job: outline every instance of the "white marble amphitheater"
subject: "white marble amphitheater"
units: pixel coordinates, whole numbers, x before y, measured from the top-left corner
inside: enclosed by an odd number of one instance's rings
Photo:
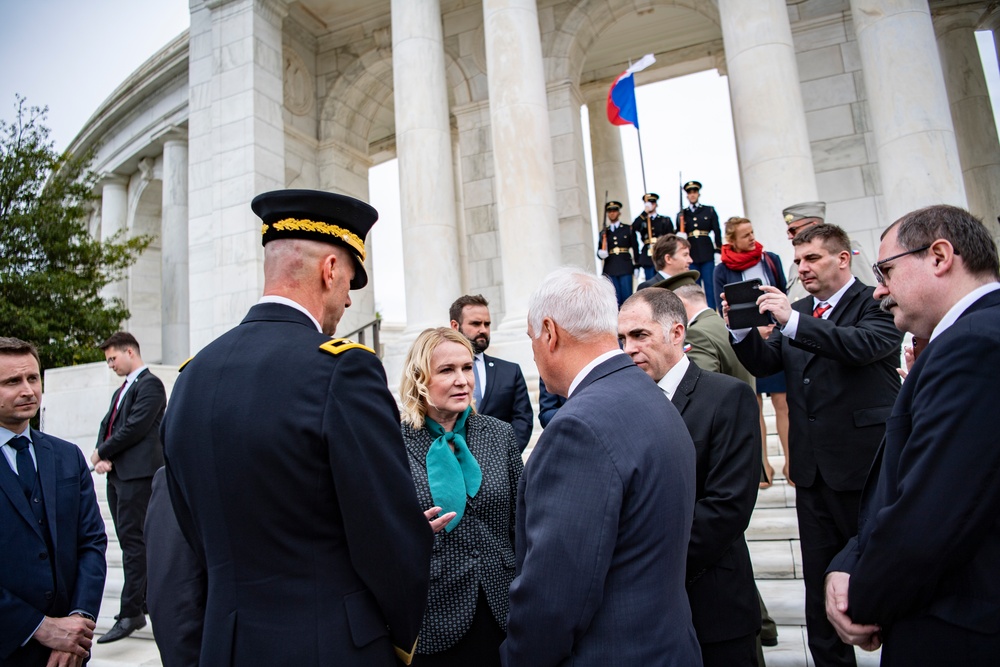
[[[427,326],[443,325],[449,303],[461,292],[483,293],[491,300],[495,332],[491,352],[521,362],[529,379],[536,376],[524,330],[528,296],[547,271],[564,264],[594,267],[594,203],[589,200],[583,136],[591,138],[595,192],[627,192],[619,132],[603,119],[607,89],[629,59],[654,52],[657,63],[637,76],[638,85],[713,69],[728,79],[745,211],[768,248],[786,247],[780,209],[793,202],[827,200],[829,216],[874,256],[880,230],[907,210],[938,202],[969,207],[1000,236],[1000,144],[973,32],[1000,28],[998,2],[952,0],[190,0],[190,26],[120,85],[75,138],[71,151],[95,150],[101,200],[90,221],[94,236],[151,233],[156,241],[111,293],[124,298],[133,316],[124,326],[142,342],[144,357],[170,387],[178,364],[238,322],[263,289],[260,226],[248,203],[260,191],[286,187],[327,189],[368,200],[370,167],[398,157],[407,304],[405,329],[381,332],[388,377],[394,383],[408,337]],[[117,381],[102,363],[48,371],[43,428],[89,449]],[[787,595],[801,606],[794,524],[763,521],[756,514],[749,533],[757,575],[799,587]],[[341,334],[375,319],[373,286],[381,278],[369,268],[372,280],[345,316]],[[761,496],[757,512],[794,513],[789,487],[778,485]],[[801,609],[783,612],[778,583],[761,586],[780,624],[800,626]],[[113,563],[102,628],[117,606]],[[92,664],[117,664],[106,650]],[[589,105],[590,127],[581,122],[581,105]]]
[[[654,52],[656,64],[637,75],[638,85],[714,68],[728,79],[745,211],[767,247],[788,251],[780,210],[791,202],[827,200],[829,214],[873,257],[881,229],[900,215],[923,205],[945,202],[971,208],[1000,236],[1000,145],[974,32],[1000,27],[1000,6],[991,0],[190,0],[190,29],[165,46],[117,88],[75,138],[70,151],[95,150],[101,200],[90,220],[93,235],[152,234],[156,242],[108,293],[124,297],[132,316],[124,325],[142,342],[144,357],[170,382],[176,366],[239,321],[263,288],[260,225],[247,204],[258,192],[286,187],[327,189],[369,200],[368,171],[374,165],[398,157],[406,293],[406,328],[381,332],[389,382],[395,383],[408,338],[428,326],[443,325],[449,303],[460,293],[482,293],[491,300],[494,325],[492,353],[521,362],[531,387],[534,368],[524,331],[527,299],[541,277],[560,264],[594,267],[595,205],[589,200],[583,133],[590,135],[594,192],[626,192],[621,142],[616,128],[604,120],[607,89],[629,59]],[[102,364],[48,371],[45,429],[89,447],[116,380]],[[339,332],[343,335],[375,319],[373,285],[381,279],[369,266],[370,286],[354,296]],[[581,105],[589,106],[590,127],[581,121]]]

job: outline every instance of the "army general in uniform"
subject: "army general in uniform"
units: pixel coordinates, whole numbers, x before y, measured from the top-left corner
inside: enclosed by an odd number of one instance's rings
[[[168,487],[180,528],[207,570],[207,594],[200,665],[389,666],[413,650],[427,598],[433,532],[418,505],[399,428],[399,415],[378,357],[369,348],[331,336],[350,301],[349,290],[366,286],[364,238],[378,216],[374,208],[351,198],[325,192],[286,190],[258,195],[251,207],[263,219],[264,295],[239,325],[207,346],[189,362],[175,384],[163,428]]]
[[[606,224],[600,233],[597,242],[598,247],[597,256],[603,260],[603,275],[607,276],[614,286],[619,307],[633,293],[633,270],[637,268],[638,250],[636,235],[631,225],[620,222],[621,203],[617,201],[608,201],[605,206]]]
[[[676,220],[678,235],[685,235],[690,243],[691,269],[699,272],[700,276],[698,282],[705,289],[708,305],[716,309],[713,284],[715,261],[715,253],[721,253],[722,239],[718,215],[714,207],[701,204],[699,200],[702,184],[697,181],[688,181],[682,186],[689,202],[687,206],[678,212]],[[711,237],[714,233],[714,243]]]

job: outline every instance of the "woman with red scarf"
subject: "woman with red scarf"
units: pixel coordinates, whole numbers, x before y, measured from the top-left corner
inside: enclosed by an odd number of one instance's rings
[[[715,268],[714,283],[716,303],[721,304],[719,296],[726,284],[759,278],[763,284],[775,286],[783,292],[787,291],[785,275],[778,255],[764,250],[761,244],[755,240],[751,221],[745,218],[732,217],[725,224],[725,241],[721,253],[721,263]],[[787,480],[788,473],[788,410],[786,398],[786,384],[783,371],[774,375],[757,379],[756,384],[759,406],[763,407],[763,394],[770,394],[774,408],[779,439],[785,456],[784,472]],[[770,486],[773,478],[773,470],[767,458],[766,431],[762,410],[760,419],[764,446],[763,458],[764,476],[761,480],[761,487]],[[760,334],[766,339],[774,325],[761,328]]]

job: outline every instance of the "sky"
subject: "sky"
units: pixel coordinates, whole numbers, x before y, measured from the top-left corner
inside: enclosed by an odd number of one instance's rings
[[[0,118],[10,121],[15,111],[15,93],[26,97],[29,105],[49,107],[47,121],[56,149],[65,149],[105,99],[151,56],[189,26],[188,0],[0,0]],[[713,70],[637,88],[637,96],[647,188],[661,195],[661,213],[672,216],[676,213],[679,178],[703,182],[702,202],[715,206],[722,219],[743,213],[727,82]],[[370,174],[370,201],[380,212],[380,220],[371,233],[375,270],[376,307],[388,322],[405,320],[405,296],[401,278],[402,256],[398,194],[398,173],[395,160],[375,167]],[[633,218],[639,212],[644,191],[635,128],[621,127],[628,191],[619,195]],[[1000,118],[1000,74],[991,34],[977,33],[996,115]],[[589,177],[591,209],[596,212],[598,204]],[[589,137],[585,128],[584,139],[589,171]],[[698,105],[677,104],[684,99],[699,99]],[[587,128],[586,107],[581,111]]]

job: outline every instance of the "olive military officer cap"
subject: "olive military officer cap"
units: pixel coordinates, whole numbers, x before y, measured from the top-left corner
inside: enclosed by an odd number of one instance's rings
[[[702,189],[702,185],[700,182],[692,180],[684,184],[682,188],[686,193],[693,190],[701,191],[699,190]]]
[[[672,291],[682,286],[696,284],[700,276],[700,272],[693,270],[687,270],[669,277],[653,285],[652,287],[668,289]]]
[[[825,202],[818,201],[804,202],[790,206],[782,211],[787,226],[799,220],[807,218],[817,218],[820,220],[825,220]]]
[[[378,217],[377,211],[366,203],[348,196],[322,191],[295,189],[269,191],[256,196],[251,203],[251,208],[262,220],[262,245],[277,239],[303,239],[323,242],[344,247],[354,260],[356,271],[350,285],[351,289],[359,289],[366,286],[368,279],[364,264],[366,255],[365,238]]]

